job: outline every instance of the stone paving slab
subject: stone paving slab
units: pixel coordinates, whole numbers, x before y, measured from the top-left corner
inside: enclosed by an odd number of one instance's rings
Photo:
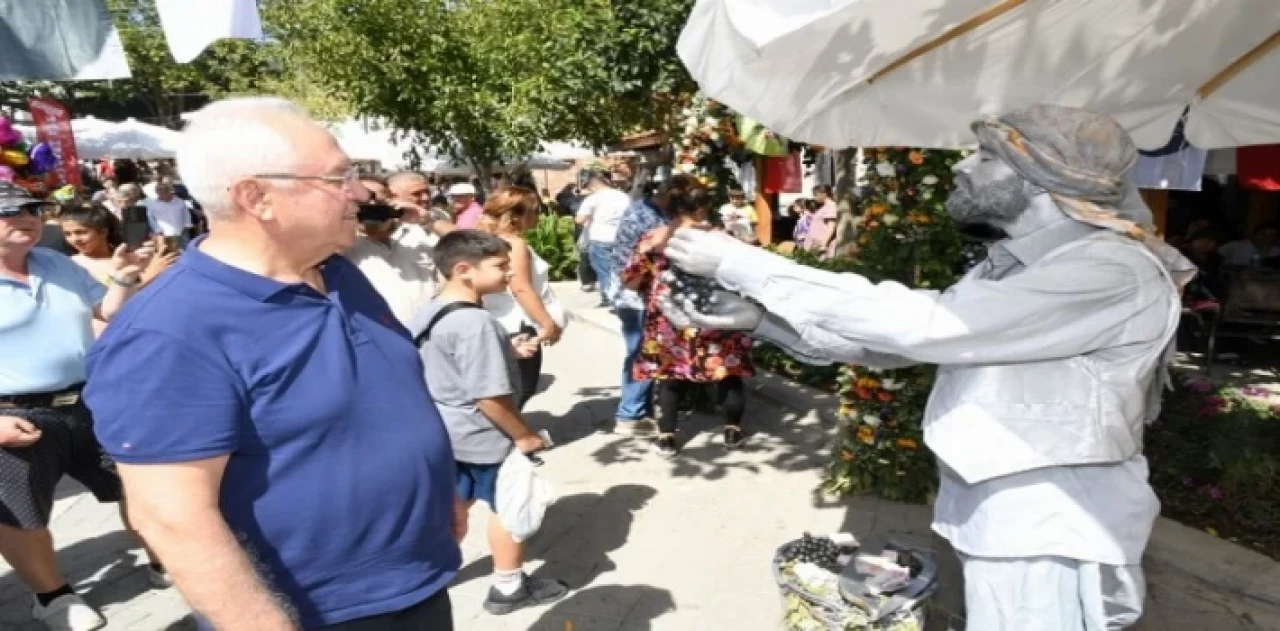
[[[609,433],[609,421],[616,401],[622,342],[601,312],[591,316],[604,327],[576,321],[545,359],[544,391],[529,403],[529,417],[535,425],[549,429],[559,446],[547,454],[541,473],[554,483],[561,497],[549,512],[542,531],[529,543],[530,572],[566,579],[575,591],[559,603],[502,617],[488,616],[481,608],[492,568],[484,544],[485,516],[474,510],[464,545],[464,566],[451,591],[457,628],[464,631],[639,631],[770,630],[779,628],[781,606],[767,565],[777,545],[802,533],[852,532],[861,537],[887,533],[937,550],[945,564],[950,552],[928,531],[929,509],[862,498],[832,500],[814,495],[833,427],[816,412],[797,413],[753,394],[748,404],[746,449],[728,454],[719,444],[717,419],[697,414],[682,422],[683,454],[670,462],[649,452],[647,442]],[[53,527],[64,569],[89,600],[103,607],[113,629],[148,631],[190,628],[187,608],[176,590],[149,590],[137,544],[121,528],[114,507],[100,505],[70,482],[62,490]],[[1226,598],[1211,588],[1149,564],[1151,588],[1147,617],[1138,628],[1148,631],[1175,631],[1280,629],[1280,619]],[[0,564],[0,631],[41,629],[29,621],[29,594],[6,567]],[[557,290],[571,309],[586,309],[595,299],[564,285]]]

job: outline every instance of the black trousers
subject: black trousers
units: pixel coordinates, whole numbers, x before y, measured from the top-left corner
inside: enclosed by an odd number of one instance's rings
[[[531,357],[517,360],[520,379],[521,396],[518,402],[520,410],[537,392],[543,359],[542,349],[541,348]]]
[[[686,390],[696,384],[692,382],[670,379],[658,380],[658,400],[661,410],[659,425],[661,433],[675,433],[677,424],[680,399]],[[723,411],[726,425],[740,426],[745,409],[745,384],[740,377],[730,377],[716,383],[717,400]]]
[[[442,590],[421,603],[399,611],[386,614],[353,620],[335,625],[323,627],[323,631],[454,631],[451,602],[446,590]]]
[[[597,283],[597,276],[590,263],[588,254],[585,248],[578,252],[579,258],[577,268],[577,275],[580,285],[584,286]],[[583,228],[581,225],[575,225],[575,244],[581,235]]]

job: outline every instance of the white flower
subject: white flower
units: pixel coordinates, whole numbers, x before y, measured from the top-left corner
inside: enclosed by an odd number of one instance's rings
[[[873,428],[877,428],[881,424],[881,419],[878,415],[870,414],[864,414],[861,418],[862,422],[867,425]]]
[[[881,217],[882,222],[887,226],[891,226],[899,221],[899,217],[896,215],[891,213],[887,213]]]
[[[686,117],[686,118],[691,117],[694,115],[694,111],[690,108],[686,108],[681,111],[682,115]]]
[[[708,345],[707,352],[712,355],[716,355],[720,354],[721,350],[721,345],[713,343]]]
[[[933,194],[934,193],[930,190],[927,189],[922,192],[921,196],[922,200],[928,200],[932,198]]]
[[[886,196],[886,200],[888,204],[893,205],[898,205],[898,197],[896,192],[889,192]]]
[[[719,122],[717,118],[711,117],[707,117],[709,118],[704,119],[704,124],[709,127],[713,127],[717,126]]]
[[[691,163],[682,163],[676,166],[676,170],[682,173],[692,173],[696,169],[696,165]]]
[[[720,134],[717,132],[713,132],[709,134],[709,139],[713,141],[718,141],[720,138]]]
[[[881,161],[877,163],[875,167],[877,174],[883,177],[892,177],[896,175],[896,170],[893,164]]]
[[[939,180],[936,176],[932,175],[928,175],[922,178],[922,183],[926,185],[933,185],[938,184]]]
[[[891,378],[886,378],[881,381],[881,387],[886,390],[890,391],[894,391],[902,389],[906,385],[902,382],[896,381]]]

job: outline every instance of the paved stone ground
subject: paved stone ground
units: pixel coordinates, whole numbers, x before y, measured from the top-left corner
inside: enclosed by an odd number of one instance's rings
[[[483,544],[484,516],[475,511],[464,547],[465,566],[451,591],[459,630],[620,631],[661,630],[777,629],[781,609],[768,567],[775,546],[801,533],[847,531],[862,537],[877,533],[891,534],[927,547],[941,545],[928,531],[928,509],[867,499],[831,501],[812,494],[827,456],[823,448],[832,430],[814,415],[789,412],[759,398],[749,401],[746,425],[750,438],[745,450],[728,454],[720,447],[716,419],[697,415],[682,422],[683,455],[670,462],[649,453],[647,443],[609,433],[623,345],[604,314],[587,308],[593,298],[561,287],[561,298],[595,323],[574,322],[562,343],[547,353],[543,392],[529,403],[531,421],[550,430],[558,446],[546,455],[545,475],[562,496],[550,511],[542,532],[531,542],[529,568],[535,575],[566,579],[575,591],[563,602],[497,619],[480,609],[492,569]],[[89,600],[105,609],[112,629],[144,631],[190,628],[186,606],[175,590],[149,591],[134,540],[121,530],[117,513],[68,483],[57,505],[54,529],[64,569]],[[1139,628],[1149,631],[1280,629],[1280,617],[1268,618],[1265,609],[1244,607],[1186,576],[1150,566],[1149,616]],[[39,629],[29,618],[29,594],[7,567],[0,565],[0,631]],[[941,560],[950,562],[950,553],[939,549]]]

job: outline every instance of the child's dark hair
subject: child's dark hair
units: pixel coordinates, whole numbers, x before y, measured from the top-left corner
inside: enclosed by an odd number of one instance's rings
[[[461,229],[449,233],[440,238],[433,250],[432,259],[438,271],[448,280],[452,277],[454,267],[460,263],[466,263],[474,266],[486,259],[510,254],[510,245],[500,237],[484,231],[469,229]]]
[[[58,221],[70,221],[79,223],[93,230],[100,231],[106,235],[106,239],[109,249],[113,250],[124,242],[121,222],[113,213],[100,203],[94,202],[72,202],[61,205],[58,215]]]

